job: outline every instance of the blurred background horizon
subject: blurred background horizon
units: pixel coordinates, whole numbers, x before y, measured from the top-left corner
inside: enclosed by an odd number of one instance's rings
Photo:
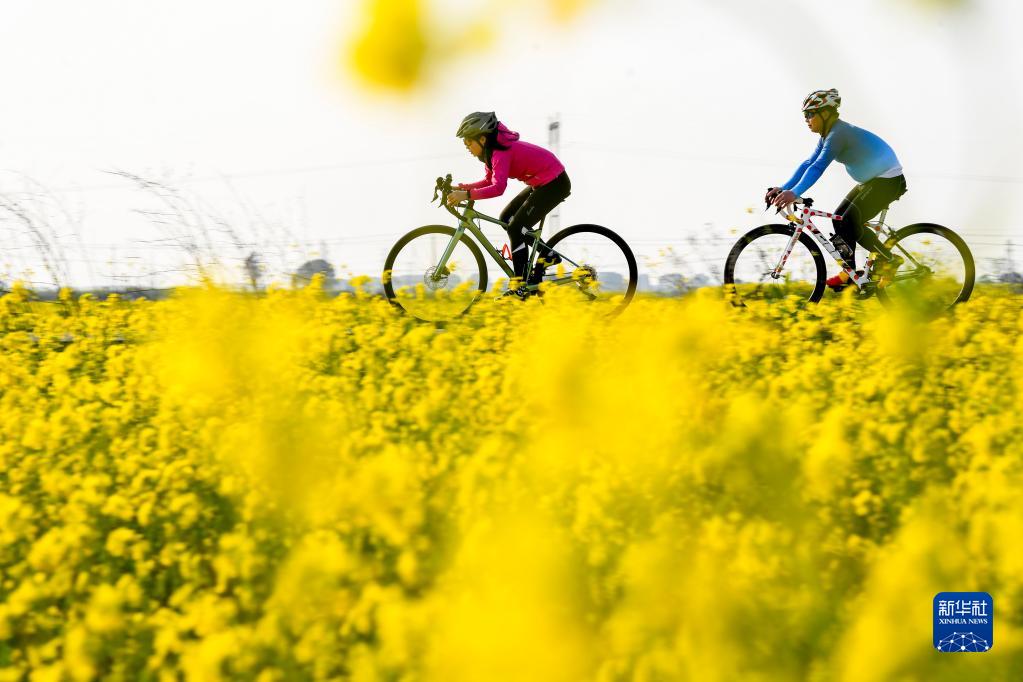
[[[573,181],[573,194],[559,210],[560,226],[593,221],[618,231],[634,247],[648,287],[719,282],[725,255],[740,233],[777,219],[761,210],[764,188],[785,181],[817,143],[800,116],[799,103],[810,89],[836,87],[843,95],[842,117],[881,136],[893,146],[905,170],[910,192],[892,207],[889,223],[938,222],[961,232],[975,253],[980,277],[995,278],[1023,269],[1023,256],[1012,252],[1023,238],[1023,223],[1013,202],[1023,185],[1020,93],[1017,84],[1023,55],[1013,33],[1023,22],[1022,6],[1008,0],[854,0],[846,3],[719,1],[533,0],[516,4],[482,0],[309,0],[298,5],[262,0],[151,6],[117,0],[90,2],[9,0],[0,9],[0,58],[6,66],[6,99],[0,110],[0,281],[25,280],[39,286],[159,288],[195,282],[201,267],[225,283],[245,284],[256,267],[262,283],[283,282],[310,261],[324,260],[340,278],[379,273],[388,249],[402,234],[423,224],[451,224],[451,216],[429,203],[435,178],[447,172],[467,182],[482,177],[483,168],[452,134],[464,114],[489,109],[526,140],[549,147],[551,122],[558,122],[557,152]],[[809,193],[824,208],[835,207],[855,182],[835,163]],[[522,186],[513,181],[505,195],[477,206],[495,217]],[[485,232],[500,246],[505,235],[493,226]]]

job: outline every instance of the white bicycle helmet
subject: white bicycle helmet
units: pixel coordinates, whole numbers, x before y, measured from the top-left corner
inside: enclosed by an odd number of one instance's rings
[[[802,107],[802,112],[814,111],[822,108],[829,107],[837,109],[841,103],[841,97],[837,89],[829,89],[827,90],[817,90],[812,92],[804,99]]]

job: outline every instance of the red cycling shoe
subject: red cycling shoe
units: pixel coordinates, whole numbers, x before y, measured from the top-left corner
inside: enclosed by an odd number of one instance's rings
[[[836,292],[841,291],[849,285],[851,281],[847,273],[843,270],[836,275],[825,280],[825,284]],[[856,270],[857,277],[863,276],[864,271],[862,270]]]

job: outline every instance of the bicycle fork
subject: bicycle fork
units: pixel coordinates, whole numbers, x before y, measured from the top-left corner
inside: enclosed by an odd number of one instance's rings
[[[466,230],[466,225],[463,221],[459,221],[459,224],[439,259],[433,273],[434,279],[438,279],[447,273],[446,265],[453,252],[456,245],[459,241]]]
[[[780,279],[782,271],[798,240],[802,232],[803,224],[798,224],[793,221],[794,230],[778,262],[769,274],[772,279]],[[790,216],[790,219],[794,218]]]

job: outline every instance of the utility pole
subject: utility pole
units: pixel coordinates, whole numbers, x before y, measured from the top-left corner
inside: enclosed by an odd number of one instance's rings
[[[556,114],[549,120],[548,131],[548,144],[549,148],[556,156],[560,156],[560,129],[561,127],[560,114]],[[545,222],[547,228],[547,234],[552,235],[558,232],[560,225],[560,203],[547,216]]]

